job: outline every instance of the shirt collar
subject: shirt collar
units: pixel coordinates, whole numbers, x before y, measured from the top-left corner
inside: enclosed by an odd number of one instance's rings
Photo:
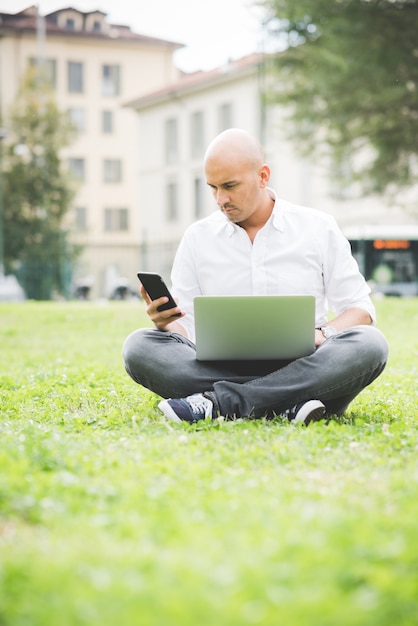
[[[271,223],[277,230],[282,231],[284,230],[283,210],[281,210],[280,201],[276,192],[272,188],[268,188],[270,195],[274,200],[274,205],[271,218]]]
[[[271,198],[274,200],[274,205],[272,213],[269,220],[273,227],[280,231],[283,231],[284,225],[283,215],[279,205],[280,201],[276,192],[272,188],[268,187],[267,189]],[[232,223],[219,209],[219,217],[221,218],[219,221],[219,231],[225,229],[226,233],[229,237],[233,235],[241,227],[236,224]]]

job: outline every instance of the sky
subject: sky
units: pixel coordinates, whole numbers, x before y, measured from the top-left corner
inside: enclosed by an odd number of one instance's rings
[[[184,44],[185,48],[176,52],[174,59],[177,66],[184,71],[208,70],[228,62],[229,59],[235,59],[259,50],[262,44],[262,31],[261,26],[263,11],[256,4],[257,0],[37,0],[0,0],[0,12],[14,13],[37,3],[41,14],[70,6],[83,11],[98,9],[108,13],[108,22],[129,25],[134,32],[169,40]]]

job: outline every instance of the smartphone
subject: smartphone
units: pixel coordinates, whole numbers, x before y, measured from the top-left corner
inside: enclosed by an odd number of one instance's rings
[[[152,272],[138,272],[137,275],[139,280],[142,284],[152,300],[154,300],[164,296],[168,297],[168,302],[158,307],[159,311],[171,309],[178,306],[177,305],[168,288],[160,275]],[[175,316],[180,316],[182,313],[176,313]]]

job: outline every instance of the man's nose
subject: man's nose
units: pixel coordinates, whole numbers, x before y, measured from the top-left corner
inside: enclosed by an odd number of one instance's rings
[[[225,191],[226,190],[219,189],[216,194],[216,201],[218,206],[221,207],[229,201],[229,198]]]

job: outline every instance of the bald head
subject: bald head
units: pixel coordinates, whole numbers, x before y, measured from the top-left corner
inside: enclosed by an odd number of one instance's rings
[[[244,130],[234,128],[226,130],[216,137],[210,144],[207,149],[205,157],[205,166],[209,161],[223,159],[245,162],[251,167],[257,168],[264,163],[264,155],[261,145],[257,139]]]
[[[207,150],[204,164],[206,179],[218,206],[228,219],[244,228],[254,236],[256,230],[264,224],[271,214],[274,203],[267,186],[270,176],[270,168],[264,162],[263,151],[259,142],[251,134],[239,129],[229,129],[220,134],[212,141]]]

